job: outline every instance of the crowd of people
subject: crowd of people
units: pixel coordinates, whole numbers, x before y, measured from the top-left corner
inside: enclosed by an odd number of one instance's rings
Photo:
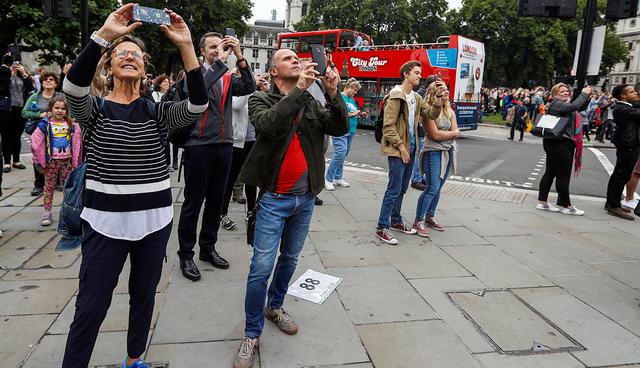
[[[195,282],[203,278],[194,260],[196,243],[199,259],[223,270],[231,265],[217,250],[219,227],[231,231],[237,226],[228,213],[231,200],[246,204],[247,242],[254,248],[246,284],[244,336],[234,360],[234,368],[252,368],[266,318],[287,335],[296,335],[299,327],[282,306],[306,239],[319,192],[349,186],[342,169],[354,138],[359,118],[367,115],[353,98],[362,86],[355,77],[342,82],[336,69],[330,62],[325,75],[319,75],[313,60],[301,59],[290,49],[277,50],[269,61],[267,76],[250,70],[237,38],[210,31],[199,38],[199,60],[186,21],[169,9],[170,24],[159,27],[180,52],[184,69],[175,76],[146,74],[150,56],[143,42],[129,34],[143,24],[132,20],[132,3],[111,13],[73,63],[65,66],[61,75],[42,69],[33,78],[11,54],[5,55],[0,72],[0,108],[3,172],[26,168],[19,158],[22,132],[30,133],[34,175],[33,195],[45,194],[41,225],[51,226],[53,193],[73,173],[81,172],[83,207],[78,219],[82,224],[82,257],[75,313],[67,339],[62,368],[87,367],[126,258],[131,259],[129,328],[123,368],[149,368],[142,358],[147,343],[155,297],[174,217],[170,170],[184,169],[184,200],[178,219],[179,266],[183,277]],[[388,179],[374,235],[383,243],[399,244],[392,231],[427,237],[430,230],[445,231],[445,226],[436,220],[441,191],[448,177],[457,170],[459,131],[446,84],[437,74],[423,79],[420,61],[407,61],[399,70],[401,82],[386,95],[382,104],[380,153],[388,158]],[[537,209],[574,215],[585,213],[571,204],[568,192],[572,169],[580,171],[583,137],[596,128],[596,140],[610,139],[616,146],[618,160],[609,182],[605,210],[617,217],[633,220],[630,211],[639,207],[633,197],[640,175],[640,96],[634,86],[622,85],[598,95],[588,87],[572,102],[570,87],[561,83],[549,89],[482,89],[484,113],[498,113],[512,125],[510,140],[518,128],[521,141],[527,124],[543,114],[567,118],[559,139],[545,138],[546,166],[539,190]],[[421,191],[412,223],[405,223],[401,211],[408,185]],[[330,136],[334,153],[326,173],[324,157]],[[547,201],[554,179],[558,194],[557,207]],[[237,63],[230,71],[226,59],[234,53]],[[368,46],[361,36],[355,47]],[[201,209],[204,213],[199,231],[197,227]],[[620,200],[626,184],[628,197]]]

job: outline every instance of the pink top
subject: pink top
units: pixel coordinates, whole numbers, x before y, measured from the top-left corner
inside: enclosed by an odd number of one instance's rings
[[[81,129],[77,123],[72,122],[73,132],[70,134],[70,126],[66,120],[56,121],[51,118],[45,122],[41,122],[38,127],[33,133],[31,137],[31,144],[34,164],[46,167],[48,163],[47,159],[54,159],[58,160],[71,158],[73,168],[77,167],[81,159],[82,142]],[[43,130],[47,126],[42,123],[48,124],[49,137],[47,137],[47,132]]]

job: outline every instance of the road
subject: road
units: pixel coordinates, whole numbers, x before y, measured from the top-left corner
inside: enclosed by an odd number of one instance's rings
[[[489,128],[482,128],[477,131],[464,132],[459,142],[459,150],[458,173],[451,180],[474,182],[498,186],[531,189],[537,190],[544,169],[544,153],[540,139],[527,135],[524,142],[507,141],[508,130]],[[583,156],[583,167],[578,177],[573,177],[571,183],[571,194],[598,197],[605,197],[609,174],[606,167],[612,169],[615,162],[615,150],[607,148],[594,148],[585,144]],[[346,165],[370,170],[387,171],[387,159],[379,154],[379,145],[375,141],[372,130],[359,130],[353,142]],[[326,157],[331,158],[331,150]]]

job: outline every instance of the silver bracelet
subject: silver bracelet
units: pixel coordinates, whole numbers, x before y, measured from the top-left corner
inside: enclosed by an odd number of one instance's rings
[[[96,32],[94,31],[90,37],[90,39],[100,46],[106,49],[108,49],[111,44],[111,42],[105,40],[99,36],[98,36]]]

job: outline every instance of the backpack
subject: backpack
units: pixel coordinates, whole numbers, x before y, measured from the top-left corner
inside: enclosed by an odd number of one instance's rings
[[[380,109],[379,114],[375,122],[374,129],[374,136],[377,143],[381,143],[383,135],[384,114],[384,109],[388,100],[389,94],[384,97],[382,106]],[[404,114],[404,104],[401,104],[400,107],[399,115]]]

